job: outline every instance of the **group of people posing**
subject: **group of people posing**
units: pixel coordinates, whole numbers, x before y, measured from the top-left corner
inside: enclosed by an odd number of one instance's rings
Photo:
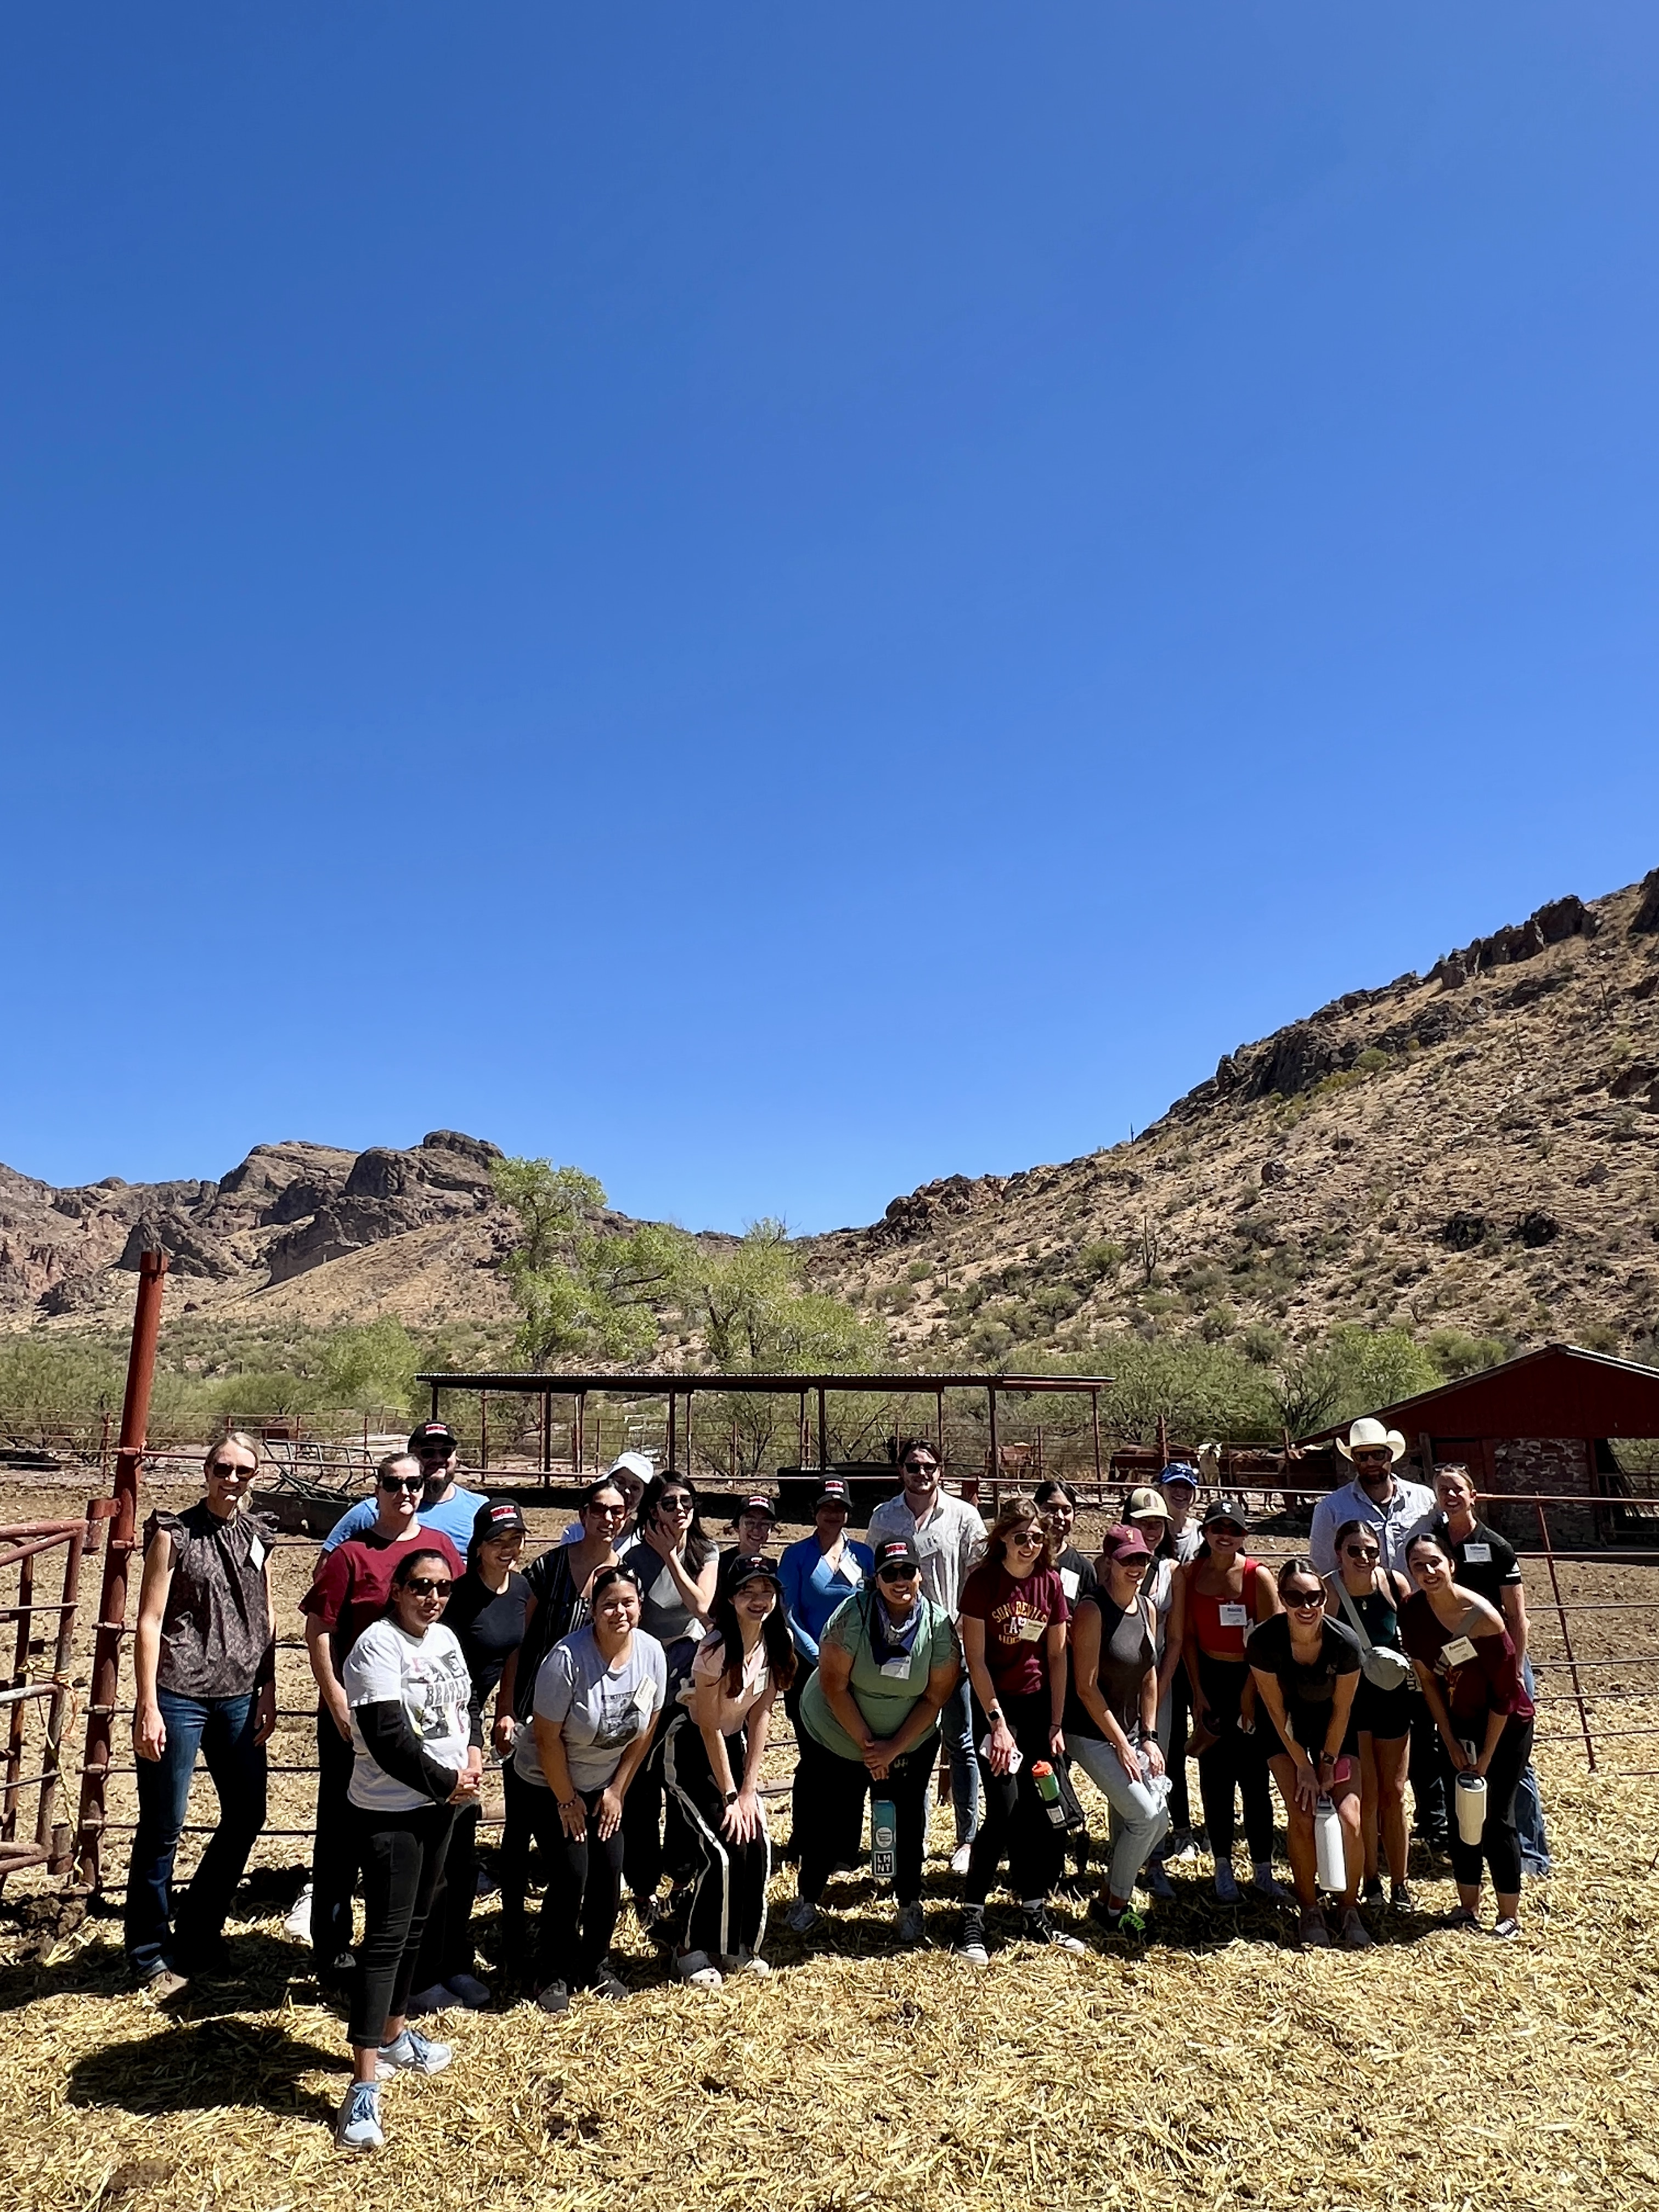
[[[891,1883],[897,1942],[924,1942],[923,1868],[934,1784],[952,1804],[962,1904],[951,1948],[969,1965],[988,1961],[988,1903],[1000,1883],[1013,1896],[1024,1938],[1079,1954],[1090,1947],[1050,1913],[1070,1853],[1088,1866],[1088,1826],[1072,1777],[1080,1769],[1108,1803],[1109,1848],[1088,1916],[1109,1938],[1146,1933],[1136,1893],[1173,1898],[1170,1867],[1198,1857],[1185,1765],[1194,1756],[1216,1899],[1238,1904],[1233,1822],[1241,1802],[1255,1893],[1297,1909],[1304,1947],[1371,1945],[1362,1905],[1411,1911],[1404,1798],[1414,1717],[1439,1747],[1433,1781],[1462,1802],[1451,1848],[1460,1925],[1477,1931],[1483,1870],[1491,1873],[1499,1938],[1517,1932],[1522,1877],[1516,1794],[1528,1768],[1534,1713],[1508,1602],[1514,1553],[1477,1519],[1466,1471],[1439,1469],[1435,1496],[1394,1480],[1399,1437],[1360,1421],[1344,1444],[1356,1480],[1318,1508],[1310,1551],[1270,1570],[1249,1556],[1246,1513],[1225,1497],[1197,1511],[1197,1477],[1181,1464],[1127,1496],[1093,1557],[1074,1546],[1076,1496],[1058,1480],[1006,1499],[992,1524],[944,1489],[940,1455],[925,1437],[900,1448],[901,1489],[853,1540],[847,1486],[823,1480],[810,1534],[774,1556],[771,1500],[749,1498],[723,1551],[702,1528],[694,1484],[629,1453],[584,1492],[577,1520],[526,1567],[522,1511],[458,1486],[454,1436],[434,1420],[378,1468],[376,1490],[331,1533],[301,1608],[318,1692],[318,1805],[311,1884],[289,1927],[309,1936],[319,1981],[348,1993],[354,2076],[336,2124],[342,2145],[371,2148],[383,2140],[380,2085],[400,2071],[437,2072],[452,2053],[412,2020],[494,2001],[474,1955],[480,1789],[487,1755],[501,1762],[506,1815],[497,1861],[503,1966],[526,1962],[534,2002],[557,2014],[579,1990],[620,2000],[629,1992],[610,1953],[624,1887],[679,1978],[698,1988],[769,1970],[764,1948],[774,1849],[761,1777],[780,1699],[793,1733],[791,1930],[809,1936],[829,1911],[833,1876],[864,1867]],[[162,1996],[224,1968],[223,1919],[264,1816],[264,1743],[275,1719],[270,1523],[244,1506],[258,1451],[234,1434],[209,1454],[204,1499],[149,1522],[135,1652],[140,1819],[126,1899],[126,1946],[136,1971]],[[198,1747],[220,1796],[221,1820],[174,1916],[169,1882]],[[1284,1805],[1293,1897],[1273,1875],[1270,1777]],[[526,1907],[532,1844],[544,1885],[532,1942]]]

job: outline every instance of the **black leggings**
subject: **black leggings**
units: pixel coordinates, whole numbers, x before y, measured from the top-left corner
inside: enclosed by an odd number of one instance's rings
[[[1200,1796],[1212,1856],[1220,1865],[1231,1856],[1235,1834],[1234,1788],[1243,1800],[1246,1836],[1253,1860],[1261,1864],[1273,1856],[1273,1819],[1268,1770],[1261,1745],[1239,1727],[1240,1702],[1249,1672],[1245,1662],[1218,1661],[1200,1653],[1200,1698],[1194,1700],[1195,1715],[1201,1722],[1207,1716],[1218,1734],[1218,1742],[1198,1757]]]
[[[476,1805],[458,1808],[447,1851],[442,1882],[431,1906],[416,1972],[416,1988],[422,1990],[447,1982],[457,1974],[472,1974],[476,1962],[471,1920],[477,1893],[477,1839],[481,1811]]]
[[[1516,1820],[1516,1795],[1520,1778],[1531,1759],[1534,1728],[1533,1720],[1510,1717],[1487,1768],[1486,1818],[1479,1844],[1463,1843],[1455,1818],[1456,1790],[1450,1764],[1442,1739],[1442,1759],[1447,1798],[1451,1807],[1450,1854],[1455,1881],[1464,1887],[1479,1887],[1484,1865],[1489,1866],[1495,1893],[1517,1895],[1522,1888],[1522,1864]],[[1474,1733],[1477,1746],[1484,1736],[1484,1721]]]
[[[720,1829],[726,1809],[723,1792],[716,1784],[702,1735],[685,1708],[680,1707],[672,1717],[663,1753],[666,1786],[683,1818],[700,1863],[689,1916],[687,1948],[706,1953],[712,1962],[759,1950],[766,1923],[766,1894],[771,1870],[770,1841],[763,1809],[757,1833],[746,1844],[733,1843]],[[745,1739],[740,1735],[726,1738],[727,1760],[734,1778],[741,1778],[746,1759]]]
[[[594,1980],[609,1949],[619,1911],[624,1849],[623,1825],[606,1840],[598,1834],[599,1808],[604,1789],[577,1791],[586,1814],[587,1835],[575,1842],[566,1834],[550,1786],[524,1784],[530,1827],[540,1852],[545,1873],[534,1974],[538,1989],[556,1981],[572,1989],[587,1986]]]
[[[1006,1856],[1008,1861],[1007,1887],[1024,1903],[1046,1899],[1063,1868],[1064,1832],[1051,1821],[1030,1774],[1035,1761],[1055,1762],[1050,1746],[1051,1693],[1046,1688],[1024,1697],[1003,1697],[1003,1716],[1024,1757],[1017,1774],[997,1776],[977,1752],[982,1796],[981,1824],[973,1843],[963,1894],[967,1904],[984,1905]],[[990,1724],[975,1700],[972,1710],[975,1746],[985,1741]]]
[[[891,1801],[896,1813],[895,1898],[902,1906],[920,1900],[928,1811],[927,1791],[939,1744],[937,1732],[892,1764],[885,1781],[872,1781],[862,1760],[849,1759],[822,1746],[803,1727],[799,1732],[795,1794],[799,1834],[802,1838],[799,1893],[806,1902],[818,1902],[834,1864],[860,1851],[865,1799]]]
[[[629,1891],[641,1902],[656,1895],[665,1866],[673,1886],[678,1888],[693,1872],[698,1861],[678,1802],[665,1781],[664,1747],[669,1724],[687,1709],[672,1701],[658,1721],[653,1747],[635,1772],[623,1804],[624,1870]]]
[[[399,1812],[377,1812],[351,1808],[355,1841],[363,1875],[366,1930],[360,1949],[348,2033],[354,2046],[381,2045],[387,2021],[405,2014],[428,1917],[442,1875],[454,1811],[449,1805],[431,1805]]]

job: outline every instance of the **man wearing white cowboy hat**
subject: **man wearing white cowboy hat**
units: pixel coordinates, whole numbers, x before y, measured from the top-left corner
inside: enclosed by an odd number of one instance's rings
[[[1337,1571],[1336,1534],[1346,1522],[1357,1520],[1376,1530],[1384,1568],[1405,1572],[1404,1547],[1420,1519],[1435,1510],[1434,1492],[1425,1486],[1399,1480],[1392,1471],[1407,1449],[1404,1437],[1372,1417],[1354,1420],[1346,1440],[1337,1438],[1337,1449],[1354,1467],[1356,1479],[1318,1502],[1314,1511],[1308,1551],[1322,1577]]]

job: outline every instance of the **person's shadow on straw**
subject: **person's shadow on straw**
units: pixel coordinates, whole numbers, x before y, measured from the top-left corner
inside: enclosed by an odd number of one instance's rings
[[[70,2070],[67,2095],[73,2105],[120,2108],[138,2114],[252,2106],[276,2115],[333,2124],[337,2100],[313,2088],[302,2087],[300,2076],[318,2072],[339,2073],[347,2063],[341,2052],[297,2039],[278,2025],[237,2017],[215,2017],[186,2026],[159,2027],[155,2033],[107,2045],[79,2058]]]

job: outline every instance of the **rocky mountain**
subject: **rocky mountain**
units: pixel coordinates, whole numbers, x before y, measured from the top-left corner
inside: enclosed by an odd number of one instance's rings
[[[1015,1367],[1042,1349],[1085,1352],[1120,1332],[1190,1331],[1262,1350],[1346,1321],[1460,1330],[1522,1346],[1557,1336],[1659,1358],[1659,870],[1642,884],[1588,903],[1571,896],[1376,989],[1356,990],[1267,1038],[1224,1054],[1213,1075],[1129,1143],[1007,1177],[950,1176],[892,1200],[880,1222],[809,1241],[813,1281],[884,1314],[901,1360]],[[489,1142],[439,1130],[409,1149],[345,1150],[297,1141],[258,1146],[222,1180],[59,1189],[0,1167],[0,1327],[79,1329],[125,1320],[138,1251],[159,1243],[171,1252],[181,1304],[235,1319],[361,1320],[391,1312],[412,1323],[506,1319],[510,1306],[499,1270],[514,1225],[492,1197]]]
[[[1215,1073],[1130,1143],[1004,1178],[950,1176],[892,1200],[880,1223],[818,1239],[816,1270],[823,1284],[885,1310],[897,1350],[915,1360],[1018,1365],[1027,1345],[1082,1351],[1117,1330],[1200,1329],[1212,1340],[1308,1338],[1341,1321],[1463,1332],[1523,1346],[1555,1336],[1659,1358],[1659,869],[1640,884],[1589,903],[1571,896],[1379,988],[1354,991],[1266,1039],[1223,1055]]]

